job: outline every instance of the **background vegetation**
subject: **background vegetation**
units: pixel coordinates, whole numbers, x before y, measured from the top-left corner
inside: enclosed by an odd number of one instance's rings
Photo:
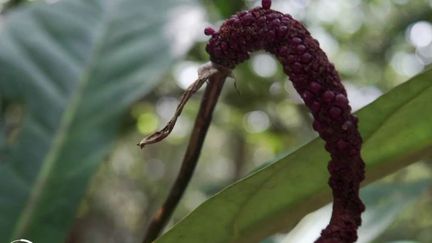
[[[203,30],[206,26],[218,26],[223,19],[238,11],[257,5],[256,1],[165,0],[161,1],[133,0],[39,0],[35,1],[2,1],[0,26],[0,242],[8,242],[23,235],[35,242],[140,242],[146,224],[165,196],[178,170],[199,103],[199,95],[190,101],[171,136],[164,142],[139,150],[136,144],[143,136],[162,126],[173,113],[180,94],[195,77],[198,66],[208,61]],[[432,164],[431,159],[432,117],[431,71],[425,71],[432,62],[432,0],[331,0],[275,0],[272,8],[292,15],[306,24],[338,69],[347,88],[351,104],[357,110],[399,85],[405,84],[360,113],[363,135],[370,139],[365,149],[371,171],[368,182],[384,177],[365,188],[362,193],[368,207],[359,242],[390,242],[395,241],[432,242]],[[162,238],[159,242],[176,242],[178,232],[191,234],[197,242],[226,242],[232,232],[214,230],[213,225],[229,226],[208,213],[224,210],[223,217],[233,217],[237,221],[239,239],[257,238],[272,232],[280,232],[263,240],[267,242],[311,242],[329,218],[329,206],[325,207],[306,217],[292,232],[287,233],[301,217],[328,202],[325,182],[327,158],[320,149],[322,145],[315,141],[293,154],[285,156],[317,137],[311,128],[311,118],[273,57],[259,52],[235,70],[236,81],[228,80],[222,98],[217,107],[196,174],[172,221],[177,222],[221,189],[260,168],[270,166],[215,197]],[[227,210],[230,202],[242,199],[260,180],[274,182],[272,194],[249,193],[256,196],[248,205],[241,202],[232,204],[244,211],[241,216]],[[265,210],[277,208],[278,203],[291,212],[302,212],[282,227],[276,227],[279,218]],[[281,166],[291,173],[266,177],[266,173],[280,170]],[[314,198],[313,205],[300,210],[307,198]],[[287,198],[300,200],[298,204],[288,204]],[[252,232],[266,232],[254,237]],[[422,72],[408,83],[403,82]]]

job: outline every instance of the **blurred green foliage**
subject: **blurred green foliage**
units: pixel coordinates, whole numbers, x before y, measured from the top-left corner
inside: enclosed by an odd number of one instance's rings
[[[172,114],[185,83],[192,81],[198,65],[209,60],[204,49],[207,38],[200,34],[206,25],[218,26],[221,20],[236,11],[256,5],[256,1],[204,1],[168,12],[171,1],[149,1],[115,0],[107,2],[123,5],[128,2],[132,10],[112,9],[124,17],[124,25],[117,25],[115,13],[109,20],[117,31],[129,30],[130,34],[118,42],[131,50],[121,55],[118,62],[110,62],[109,55],[116,53],[116,48],[109,46],[106,51],[94,64],[101,67],[99,82],[112,79],[120,84],[112,86],[118,97],[107,93],[105,106],[86,107],[87,101],[83,100],[83,108],[94,110],[81,118],[84,125],[91,122],[93,117],[105,121],[104,115],[122,102],[115,119],[117,129],[109,129],[111,134],[98,160],[90,165],[81,159],[72,165],[95,168],[102,161],[93,177],[74,221],[69,222],[68,242],[139,242],[145,225],[166,194],[178,169],[199,103],[199,94],[188,104],[172,135],[165,141],[140,151],[136,146],[141,137],[165,123]],[[432,63],[432,2],[427,0],[372,0],[368,1],[320,0],[274,0],[273,9],[291,14],[306,24],[335,64],[347,87],[351,103],[358,108],[425,69]],[[292,151],[317,136],[311,129],[311,118],[297,97],[280,67],[271,57],[258,53],[249,61],[235,69],[236,80],[229,80],[216,110],[212,127],[209,132],[195,177],[173,219],[176,222],[217,191],[269,162],[278,154]],[[38,8],[39,3],[20,1],[2,2],[7,8],[0,19],[0,55],[2,59],[0,70],[0,106],[1,110],[0,159],[2,164],[9,152],[4,145],[18,143],[27,124],[25,120],[30,108],[22,105],[25,96],[35,100],[33,112],[54,120],[57,114],[49,107],[64,104],[49,102],[47,107],[39,101],[43,95],[25,85],[14,87],[21,78],[30,84],[39,76],[27,75],[19,69],[13,72],[3,63],[11,63],[18,55],[11,46],[20,46],[22,42],[28,43],[28,53],[36,53],[48,59],[49,66],[25,55],[21,58],[57,73],[53,80],[69,85],[73,85],[74,76],[67,72],[68,66],[58,66],[57,60],[46,49],[38,49],[40,45],[50,50],[67,43],[74,47],[93,34],[95,26],[88,21],[89,10],[96,7],[92,1],[62,0],[44,10],[51,13],[61,2],[82,3],[82,9],[65,8],[65,13],[45,22],[42,26],[60,25],[63,16],[72,16],[69,21],[77,20],[87,27],[86,34],[75,33],[76,28],[66,28],[59,32],[52,28],[42,29],[50,39],[38,41],[37,27],[26,26],[34,20],[29,20],[26,12],[33,14],[31,18],[47,20],[48,13],[34,14],[31,9]],[[431,242],[432,220],[432,194],[429,189],[416,203],[401,214],[377,242],[406,239]],[[131,66],[141,62],[137,72],[129,71],[135,85],[121,91],[120,81],[131,77],[125,74],[115,75],[115,67]],[[37,158],[26,150],[41,144],[38,137],[33,143],[17,148],[17,154],[28,157],[22,164],[37,166]],[[163,50],[175,50],[166,65],[160,62],[162,49],[146,44],[152,41],[170,44]],[[421,161],[423,170],[410,173],[411,177],[430,176],[431,162]],[[146,84],[147,80],[160,81],[156,87],[144,97],[145,92],[136,89],[140,84]],[[139,24],[153,23],[148,35],[140,31]],[[11,180],[2,183],[9,193],[15,188]],[[80,47],[70,54],[89,55],[88,51]],[[404,181],[406,170],[392,177],[397,181]],[[154,22],[147,20],[151,15],[169,16]],[[9,98],[26,89],[28,93],[13,101]],[[89,95],[104,93],[95,85]],[[20,38],[8,34],[8,28],[14,28]],[[107,130],[96,122],[92,130],[97,126],[102,135]],[[100,42],[109,44],[113,36],[105,36]],[[144,69],[159,73],[150,79]],[[79,179],[83,191],[90,172],[85,179]],[[157,39],[153,33],[162,33],[165,39]],[[73,197],[76,204],[83,192]],[[138,44],[134,45],[127,42],[136,38]],[[94,148],[83,142],[82,147]],[[5,94],[6,90],[13,90],[13,94]],[[3,46],[6,38],[10,46]],[[14,22],[26,25],[25,29]],[[17,66],[25,67],[19,60]],[[10,205],[20,205],[15,200]],[[31,167],[31,174],[38,173]],[[58,180],[66,185],[70,182]],[[70,193],[64,190],[61,195]]]

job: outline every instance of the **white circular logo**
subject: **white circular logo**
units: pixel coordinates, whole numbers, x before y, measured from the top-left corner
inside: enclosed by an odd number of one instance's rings
[[[31,241],[24,239],[17,239],[19,240],[15,240],[10,243],[33,243]]]

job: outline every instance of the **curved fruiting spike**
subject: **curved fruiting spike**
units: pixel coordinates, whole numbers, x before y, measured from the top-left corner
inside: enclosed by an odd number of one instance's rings
[[[322,231],[321,236],[316,242],[323,243],[329,243],[342,242],[347,243],[354,242],[357,238],[357,229],[361,222],[361,214],[364,210],[364,206],[359,197],[359,189],[360,183],[364,178],[364,163],[360,155],[362,140],[357,128],[357,118],[353,116],[346,96],[346,92],[335,69],[319,46],[318,42],[314,39],[303,25],[288,15],[269,9],[272,1],[262,0],[262,7],[239,13],[224,22],[219,31],[213,34],[206,48],[212,62],[227,68],[233,69],[236,65],[249,58],[249,53],[263,49],[275,55],[281,63],[285,72],[293,83],[295,88],[311,111],[314,118],[313,127],[326,142],[325,149],[331,153],[331,159],[328,168],[331,175],[329,181],[333,194],[333,210],[330,224]]]

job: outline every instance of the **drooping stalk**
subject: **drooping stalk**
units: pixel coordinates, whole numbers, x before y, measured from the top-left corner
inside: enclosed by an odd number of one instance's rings
[[[198,80],[187,89],[183,96],[174,116],[162,130],[154,133],[141,141],[138,145],[142,148],[148,144],[155,143],[162,140],[168,136],[175,124],[177,118],[181,113],[182,109],[187,101],[201,86],[203,82],[208,81],[195,122],[181,166],[180,170],[163,204],[153,216],[147,228],[142,243],[151,243],[158,237],[168,222],[182,197],[192,177],[199,159],[200,153],[209,127],[212,119],[212,116],[226,78],[231,75],[230,70],[219,67],[219,69],[213,65],[205,65],[199,74]]]

